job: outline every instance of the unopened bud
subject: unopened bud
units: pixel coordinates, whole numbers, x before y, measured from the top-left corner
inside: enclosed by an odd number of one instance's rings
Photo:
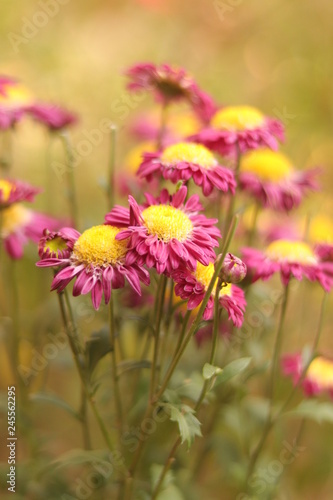
[[[247,266],[242,260],[230,253],[227,253],[224,260],[220,274],[220,277],[223,282],[230,283],[234,283],[232,284],[238,283],[244,279],[247,273]]]

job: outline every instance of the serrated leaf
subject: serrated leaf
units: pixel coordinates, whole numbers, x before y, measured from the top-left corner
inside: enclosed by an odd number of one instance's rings
[[[213,377],[221,373],[222,371],[222,369],[216,366],[214,366],[208,363],[206,363],[203,368],[203,376],[204,380],[209,380]]]
[[[186,440],[189,446],[191,445],[196,435],[197,436],[202,436],[200,428],[201,424],[194,414],[194,410],[187,405],[182,405],[176,406],[169,403],[165,405],[170,412],[170,420],[176,422],[178,425],[182,445]]]
[[[303,401],[293,410],[287,412],[283,414],[283,417],[301,417],[310,419],[315,421],[320,424],[324,422],[328,422],[333,423],[333,404],[328,402],[321,402],[314,400],[309,400],[307,401]]]
[[[85,352],[88,370],[91,376],[99,361],[106,355],[111,351],[109,332],[107,328],[103,328],[97,332],[93,332],[90,338],[86,343]]]
[[[251,361],[251,357],[244,357],[233,361],[224,367],[222,371],[223,372],[218,375],[217,374],[216,385],[229,381],[232,378],[241,373],[248,367]]]
[[[30,394],[29,397],[30,401],[34,402],[47,403],[51,404],[63,409],[76,418],[76,419],[81,420],[81,418],[78,412],[74,409],[65,401],[60,398],[56,395],[51,393],[33,393],[35,394]]]

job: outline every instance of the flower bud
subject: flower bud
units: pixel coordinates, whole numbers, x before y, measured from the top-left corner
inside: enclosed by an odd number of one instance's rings
[[[223,282],[230,283],[234,283],[232,284],[238,283],[244,279],[246,275],[247,271],[247,266],[242,260],[230,253],[227,253],[224,260],[220,274],[220,277]]]

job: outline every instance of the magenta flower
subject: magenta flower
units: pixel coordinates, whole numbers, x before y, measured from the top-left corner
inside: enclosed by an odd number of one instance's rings
[[[206,197],[211,193],[214,187],[219,190],[225,192],[229,190],[234,194],[237,183],[231,170],[220,165],[209,150],[200,144],[193,143],[181,142],[169,146],[159,153],[145,153],[143,156],[143,161],[137,173],[138,177],[145,177],[149,182],[154,175],[161,176],[165,179],[169,180],[174,183],[181,181],[186,182],[193,178],[194,183],[202,188],[203,193]]]
[[[93,307],[98,310],[104,293],[105,304],[109,303],[112,289],[124,288],[125,278],[137,293],[141,295],[140,281],[147,285],[149,284],[149,272],[136,263],[129,264],[125,262],[128,251],[128,242],[124,240],[118,241],[115,236],[122,230],[108,225],[93,226],[81,234],[69,228],[65,228],[54,234],[45,234],[39,246],[39,253],[42,259],[37,263],[37,267],[61,267],[53,279],[51,290],[63,291],[73,278],[77,278],[73,287],[73,296],[83,295],[91,292]]]
[[[1,234],[4,244],[4,248],[11,258],[15,259],[19,259],[23,257],[23,250],[28,241],[38,242],[46,226],[54,229],[59,226],[59,220],[49,216],[31,210],[18,203],[12,205],[8,208],[2,209],[2,217]]]
[[[105,218],[106,223],[119,227],[130,226],[117,235],[117,240],[129,239],[129,250],[126,256],[126,262],[130,264],[136,261],[140,267],[145,265],[149,268],[155,267],[159,274],[165,273],[169,274],[183,263],[194,270],[198,261],[205,265],[215,259],[214,247],[218,246],[217,239],[221,236],[219,230],[213,225],[218,221],[214,219],[209,219],[198,213],[202,208],[197,195],[193,195],[185,202],[187,189],[184,185],[172,197],[165,188],[158,199],[146,194],[147,202],[144,207],[139,207],[135,200],[129,195],[130,210],[117,205]]]
[[[305,171],[299,171],[295,170],[290,160],[280,152],[273,151],[269,149],[260,149],[253,151],[247,151],[241,159],[239,180],[241,189],[247,192],[264,206],[275,209],[288,211],[298,206],[308,190],[318,190],[318,185],[315,179],[319,172],[319,169],[313,169]]]
[[[8,207],[14,203],[23,201],[27,201],[32,202],[34,198],[42,189],[34,187],[27,183],[15,180],[5,179],[0,179],[0,209]]]
[[[333,398],[333,361],[330,359],[323,356],[317,356],[311,361],[301,385],[306,396],[315,396],[321,393],[329,393],[330,397]],[[301,354],[297,353],[298,354],[288,354],[283,357],[281,363],[284,375],[292,377],[294,385],[298,384],[305,367]]]
[[[172,277],[176,283],[175,290],[175,294],[183,300],[187,300],[187,308],[191,310],[195,309],[201,304],[214,273],[214,264],[204,265],[198,262],[196,270],[192,271],[184,267],[182,267],[172,273]],[[229,283],[224,283],[219,294],[219,305],[227,311],[229,320],[233,322],[236,327],[241,327],[244,317],[246,302],[243,290],[237,286]],[[206,307],[203,315],[203,319],[208,320],[212,318],[214,309],[214,300],[217,281]]]
[[[60,130],[79,121],[76,115],[57,105],[50,104],[44,103],[35,103],[27,108],[27,110],[34,119],[39,122],[46,125],[51,131]]]
[[[228,106],[217,111],[212,118],[209,127],[194,135],[190,139],[203,144],[212,150],[217,152],[222,155],[226,155],[235,154],[238,148],[241,153],[251,149],[256,149],[260,147],[268,147],[274,150],[278,148],[278,141],[284,141],[284,129],[282,123],[277,120],[265,116],[258,110],[249,106]]]
[[[142,63],[133,66],[128,69],[126,73],[130,80],[127,86],[128,90],[135,91],[143,89],[148,91],[152,91],[157,101],[167,105],[173,102],[186,101],[191,105],[196,113],[204,122],[208,122],[216,110],[216,106],[213,100],[208,94],[201,90],[191,76],[189,76],[185,70],[181,68],[174,68],[166,64],[157,65],[150,63]]]
[[[264,251],[259,250],[252,248],[243,248],[242,253],[243,259],[247,265],[248,271],[254,273],[253,281],[260,279],[265,280],[269,279],[275,272],[280,272],[283,284],[287,285],[292,276],[298,280],[302,280],[303,276],[313,282],[317,281],[326,291],[329,291],[333,285],[333,263],[329,262],[323,262],[315,249],[313,250],[306,242],[284,239],[280,239],[270,243]]]

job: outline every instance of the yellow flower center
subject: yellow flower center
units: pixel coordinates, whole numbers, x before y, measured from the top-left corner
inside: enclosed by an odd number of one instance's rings
[[[314,243],[322,243],[324,242],[329,243],[333,243],[333,223],[331,218],[327,216],[323,215],[319,215],[310,220],[309,239]]]
[[[2,201],[6,202],[9,199],[11,192],[15,191],[15,186],[10,182],[4,179],[0,179],[0,188]]]
[[[307,372],[307,377],[316,382],[321,386],[327,389],[333,387],[333,362],[329,360],[322,357],[316,357],[311,363]]]
[[[30,221],[31,217],[31,211],[27,209],[23,206],[19,204],[15,204],[5,209],[3,209],[2,214],[3,219],[2,222],[2,232],[3,238],[13,233],[19,228],[23,226]]]
[[[9,84],[5,86],[5,96],[0,93],[0,106],[11,107],[15,108],[16,107],[26,105],[32,103],[32,98],[30,92],[23,86],[19,84]]]
[[[115,238],[121,229],[106,225],[98,225],[87,230],[79,237],[74,246],[72,258],[79,263],[82,263],[86,265],[103,266],[113,265],[119,262],[125,257],[127,250],[127,240],[117,241]]]
[[[163,165],[168,166],[175,166],[181,162],[186,162],[195,164],[207,169],[214,167],[217,163],[216,159],[208,149],[202,145],[194,143],[181,142],[170,146],[165,149],[161,157],[161,161]]]
[[[151,142],[145,142],[138,145],[131,150],[126,157],[125,163],[128,171],[135,175],[142,161],[142,156],[144,152],[154,152],[156,146]]]
[[[44,248],[45,246],[45,251],[47,249],[51,252],[56,254],[58,258],[60,252],[67,249],[67,245],[66,241],[59,236],[58,236],[50,240],[49,240],[45,243]]]
[[[213,118],[211,123],[213,128],[231,131],[241,131],[247,129],[254,129],[263,125],[264,121],[264,117],[262,113],[255,108],[248,106],[229,106],[217,111]]]
[[[144,222],[149,234],[156,235],[161,241],[168,242],[174,238],[181,242],[185,241],[192,231],[193,225],[188,216],[180,210],[172,206],[166,205],[153,205],[142,211]]]
[[[213,262],[208,265],[209,266],[204,266],[198,261],[196,270],[194,273],[197,280],[207,289],[213,276],[215,270]],[[226,295],[231,296],[231,284],[227,284],[222,287],[219,293],[219,297]],[[213,296],[215,296],[218,278],[216,281],[212,293]]]
[[[269,149],[262,149],[258,150],[250,151],[244,154],[241,160],[240,168],[242,172],[254,173],[260,180],[267,181],[277,182],[288,177],[293,169],[291,162],[286,156],[279,152],[276,152]]]
[[[267,247],[266,252],[266,256],[270,259],[274,261],[285,261],[291,263],[299,263],[305,265],[312,265],[317,263],[317,259],[309,245],[303,242],[297,241],[292,241],[281,239],[273,242]]]

